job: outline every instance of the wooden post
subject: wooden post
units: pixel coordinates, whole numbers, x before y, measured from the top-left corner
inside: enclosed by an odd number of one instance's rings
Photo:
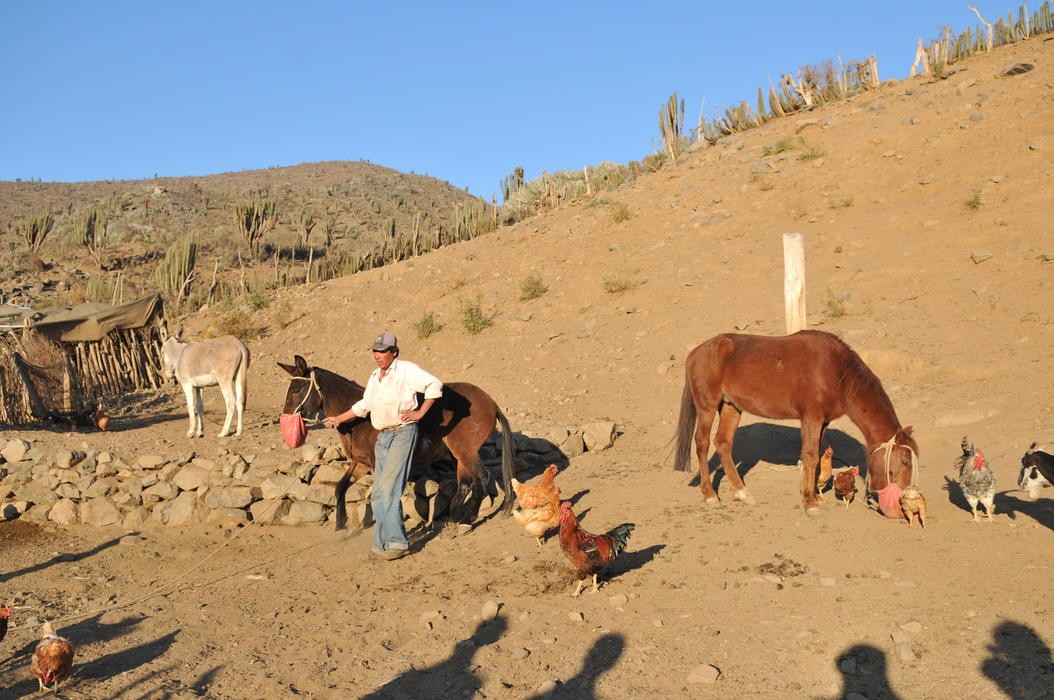
[[[802,233],[784,233],[783,238],[785,275],[784,276],[785,315],[787,334],[791,334],[806,328],[805,285],[805,270],[804,239]]]

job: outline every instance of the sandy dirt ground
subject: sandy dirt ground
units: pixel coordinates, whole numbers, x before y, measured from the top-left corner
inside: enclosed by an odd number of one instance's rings
[[[556,479],[589,530],[601,531],[628,520],[637,523],[628,548],[599,591],[573,598],[571,572],[554,537],[541,547],[510,518],[495,517],[458,538],[443,529],[412,532],[412,556],[393,562],[368,560],[369,534],[337,534],[330,527],[146,527],[139,531],[0,522],[0,600],[15,605],[12,628],[0,645],[0,697],[26,697],[37,691],[27,663],[42,620],[49,619],[78,646],[74,672],[57,694],[67,698],[482,697],[1031,698],[1054,698],[1054,612],[1049,593],[1054,565],[1054,489],[1034,502],[1016,488],[1020,457],[1031,441],[1053,439],[1054,262],[1049,175],[1054,169],[1054,41],[1033,40],[963,64],[943,81],[892,81],[873,92],[721,141],[588,206],[563,207],[492,235],[391,267],[280,294],[293,319],[254,342],[247,429],[241,437],[186,440],[182,396],[174,387],[113,420],[110,432],[6,431],[47,448],[79,447],[133,458],[140,453],[257,454],[284,449],[276,421],[288,382],[276,363],[300,353],[313,363],[365,382],[372,363],[366,346],[380,329],[400,335],[404,354],[448,380],[472,381],[490,391],[518,431],[528,434],[603,419],[617,422],[620,434],[613,448],[572,458]],[[913,425],[920,448],[920,484],[930,506],[925,530],[882,517],[858,499],[846,509],[828,500],[819,519],[805,515],[798,492],[798,424],[747,416],[737,434],[735,458],[757,505],[733,503],[723,474],[715,475],[722,504],[706,507],[693,474],[672,471],[671,448],[687,352],[713,334],[735,330],[771,335],[784,333],[782,233],[805,234],[809,326],[837,334],[854,347],[882,380],[903,425]],[[952,469],[963,435],[984,449],[999,479],[994,522],[974,523]],[[858,428],[842,418],[830,426],[836,456],[858,464],[864,453]],[[475,336],[462,329],[461,307],[478,299],[495,324]],[[534,272],[549,286],[541,298],[520,301],[520,282]],[[413,323],[430,311],[444,327],[426,340],[415,337]],[[317,427],[308,434],[312,445],[335,445],[335,433]],[[222,416],[216,391],[205,397],[210,421]],[[1009,78],[1000,72],[1017,61],[1035,69]],[[190,333],[205,331],[205,314],[187,321]],[[629,207],[629,219],[615,222],[615,203]]]

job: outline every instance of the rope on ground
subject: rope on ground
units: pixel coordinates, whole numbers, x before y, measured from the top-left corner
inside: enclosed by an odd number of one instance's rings
[[[254,519],[233,534],[202,559],[179,575],[168,582],[140,596],[127,601],[110,606],[66,615],[49,620],[52,624],[85,618],[126,608],[155,597],[175,592],[178,584],[228,546],[234,540],[258,522]],[[282,498],[300,477],[294,473],[285,487],[271,505],[272,509],[276,507]],[[322,538],[302,548],[287,553],[294,554],[312,548],[326,541]],[[251,570],[282,557],[278,557],[246,567],[241,571]],[[222,580],[226,577],[220,577],[217,581]],[[18,628],[12,627],[11,632]],[[269,509],[264,513],[270,513]]]

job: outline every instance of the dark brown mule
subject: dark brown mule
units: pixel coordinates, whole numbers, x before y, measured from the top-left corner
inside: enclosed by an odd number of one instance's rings
[[[442,396],[420,422],[420,433],[413,461],[414,466],[426,465],[448,456],[456,459],[458,490],[450,505],[451,516],[456,522],[472,523],[476,518],[486,490],[487,474],[478,451],[500,422],[502,430],[501,468],[504,494],[504,513],[511,513],[514,497],[511,487],[514,451],[510,426],[494,400],[483,389],[468,383],[444,383]],[[335,416],[344,412],[363,397],[364,387],[333,372],[308,365],[303,357],[294,354],[294,364],[276,363],[291,376],[282,413],[290,414]],[[338,426],[339,437],[348,465],[347,471],[336,487],[336,525],[338,530],[346,528],[347,518],[344,497],[350,485],[374,467],[377,432],[368,419],[354,419]]]
[[[802,462],[801,490],[804,506],[808,512],[818,512],[821,500],[817,492],[820,448],[829,422],[845,415],[861,430],[868,446],[867,482],[869,491],[878,491],[887,486],[891,475],[902,488],[911,484],[919,453],[909,427],[902,428],[890,400],[877,377],[848,345],[828,332],[802,331],[788,336],[770,337],[742,334],[720,334],[694,348],[686,360],[686,379],[677,427],[674,469],[686,472],[690,465],[690,444],[693,432],[699,466],[702,493],[708,503],[719,502],[710,480],[707,458],[714,415],[720,416],[714,443],[724,471],[731,483],[734,498],[749,503],[754,502],[732,460],[733,439],[743,411],[767,418],[801,420]]]

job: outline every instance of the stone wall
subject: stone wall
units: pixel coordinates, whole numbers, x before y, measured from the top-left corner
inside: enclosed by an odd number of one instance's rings
[[[335,486],[345,470],[345,463],[338,447],[308,444],[298,449],[250,455],[220,449],[217,455],[205,456],[189,451],[177,455],[143,454],[132,457],[103,451],[47,450],[42,443],[10,438],[0,450],[0,518],[99,526],[119,525],[134,530],[150,523],[175,526],[197,523],[217,523],[228,527],[254,523],[284,525],[320,525],[334,520]],[[526,482],[552,462],[565,467],[569,459],[588,451],[607,449],[615,442],[616,428],[612,422],[595,422],[574,429],[559,428],[542,431],[537,437],[514,433],[516,477]],[[404,495],[404,512],[413,523],[442,517],[456,486],[452,464],[437,463],[421,474],[415,474]],[[483,514],[501,505],[505,495],[500,492],[500,442],[490,440],[480,451],[492,477],[491,490],[483,505]],[[349,488],[346,497],[350,521],[369,525],[371,517],[368,504],[372,476],[367,476]]]

